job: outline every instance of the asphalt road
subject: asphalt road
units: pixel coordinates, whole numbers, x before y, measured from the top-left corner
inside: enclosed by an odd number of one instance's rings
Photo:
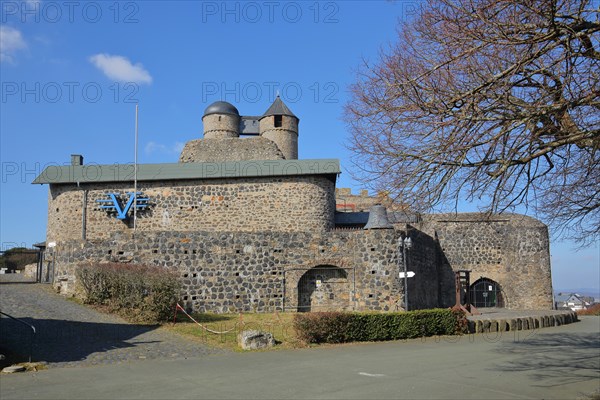
[[[600,388],[600,317],[584,317],[582,322],[534,331],[503,333],[501,337],[480,334],[453,338],[415,340],[394,342],[349,345],[298,350],[223,354],[178,360],[155,360],[108,366],[95,366],[76,368],[59,368],[33,373],[0,376],[0,399],[49,398],[74,399],[101,398],[112,399],[127,398],[160,399],[169,398],[273,398],[284,399],[307,398],[385,398],[416,399],[420,398],[453,399],[572,399]]]

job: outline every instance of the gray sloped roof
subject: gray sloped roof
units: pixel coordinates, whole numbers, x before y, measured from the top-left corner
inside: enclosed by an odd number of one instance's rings
[[[290,116],[298,119],[282,100],[277,96],[275,100],[265,113],[261,116],[263,117],[277,115],[281,115]]]
[[[414,212],[394,211],[388,211],[388,219],[391,223],[395,224],[404,223],[417,223],[422,221],[420,214]]]
[[[335,225],[356,225],[365,224],[368,222],[369,212],[335,212]]]
[[[335,217],[335,225],[352,225],[367,224],[370,212],[336,212]],[[410,213],[399,211],[388,211],[387,212],[388,221],[393,224],[408,223],[417,223],[421,221],[420,215],[415,213]]]
[[[570,300],[575,303],[579,302],[583,304],[586,301],[579,294],[573,293],[558,293],[555,297],[555,301],[564,303],[569,301]]]
[[[566,302],[570,297],[570,295],[566,294],[556,294],[554,298],[556,302]]]
[[[229,162],[221,162],[146,164],[139,164],[137,170],[137,177],[139,181],[233,178],[240,177],[263,177],[286,176],[315,175],[336,175],[341,173],[339,159],[315,159],[313,160],[264,160]],[[90,164],[84,165],[49,166],[31,183],[40,184],[119,182],[132,182],[134,178],[134,164],[114,164],[104,165]]]

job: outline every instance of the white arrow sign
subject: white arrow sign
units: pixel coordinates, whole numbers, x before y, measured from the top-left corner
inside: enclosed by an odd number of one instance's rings
[[[405,275],[407,278],[411,278],[415,276],[415,272],[411,271],[407,271],[409,272],[400,272],[399,275],[400,278],[405,278]]]

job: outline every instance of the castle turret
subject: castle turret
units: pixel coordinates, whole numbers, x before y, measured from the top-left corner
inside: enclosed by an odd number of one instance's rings
[[[209,139],[230,138],[239,137],[240,116],[236,107],[227,102],[221,101],[217,101],[207,107],[202,118],[204,129],[204,138]]]
[[[283,102],[278,95],[274,102],[269,108],[261,117],[259,121],[260,127],[260,135],[274,142],[279,148],[284,155],[285,159],[291,160],[298,159],[298,126],[299,120]]]

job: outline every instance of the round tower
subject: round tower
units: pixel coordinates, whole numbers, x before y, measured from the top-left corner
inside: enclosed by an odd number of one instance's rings
[[[204,128],[203,133],[205,139],[214,139],[239,137],[239,132],[240,116],[236,107],[227,102],[221,101],[217,101],[207,107],[202,118]]]
[[[285,158],[289,160],[298,159],[298,128],[299,120],[283,102],[278,95],[274,102],[264,114],[260,117],[259,124],[259,129],[260,135],[274,142],[279,147]]]

